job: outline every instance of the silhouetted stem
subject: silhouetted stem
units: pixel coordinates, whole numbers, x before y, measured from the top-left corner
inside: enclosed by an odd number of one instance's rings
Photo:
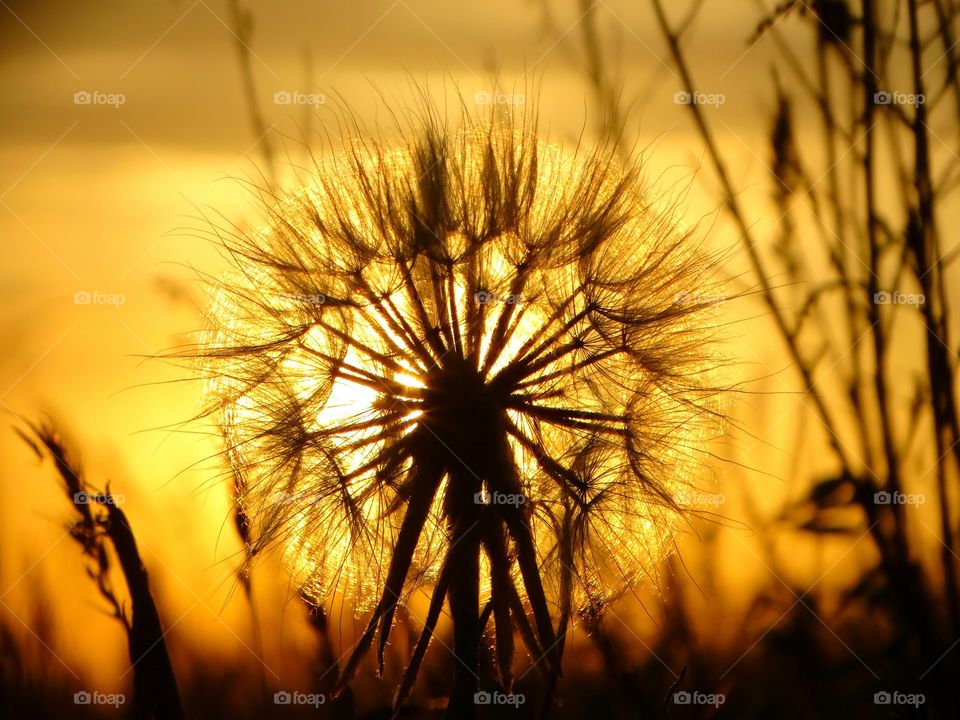
[[[691,103],[687,106],[693,117],[722,187],[724,205],[731,215],[740,233],[752,267],[760,285],[760,294],[788,350],[791,360],[801,375],[805,392],[812,402],[817,413],[823,422],[831,446],[844,471],[853,475],[852,468],[832,415],[823,396],[816,388],[812,369],[801,355],[797,340],[774,296],[773,289],[766,267],[761,257],[752,231],[741,208],[726,166],[713,133],[705,120],[701,104]],[[681,77],[684,89],[692,93],[695,89],[690,69],[681,49],[679,38],[671,28],[666,16],[661,0],[651,0],[658,23],[669,47],[674,63]]]
[[[497,669],[502,683],[507,692],[511,691],[513,679],[512,668],[514,655],[513,626],[510,617],[510,596],[509,589],[512,584],[510,576],[510,565],[505,546],[506,539],[502,522],[497,519],[493,522],[487,522],[484,547],[490,560],[491,576],[491,596],[490,601],[494,618],[495,628]]]
[[[568,504],[564,513],[562,530],[560,534],[561,542],[559,549],[560,555],[561,571],[560,610],[559,617],[557,650],[556,654],[557,660],[550,672],[541,716],[542,720],[547,720],[551,714],[559,680],[565,643],[565,638],[572,611],[573,582],[574,570],[573,544],[574,540],[573,517],[574,510],[572,506]]]
[[[409,494],[410,498],[397,540],[397,545],[391,561],[383,593],[363,633],[341,673],[332,695],[336,696],[344,691],[358,669],[372,643],[376,628],[380,627],[380,641],[378,649],[378,662],[382,672],[382,655],[389,633],[395,609],[401,598],[403,587],[420,533],[442,473],[435,463],[424,457],[422,461],[416,463],[417,472],[410,483]]]
[[[946,473],[947,456],[952,453],[960,461],[956,448],[959,443],[953,374],[947,349],[945,296],[941,291],[940,255],[935,212],[935,198],[931,176],[926,104],[917,103],[913,128],[915,148],[915,171],[921,232],[915,239],[919,280],[925,296],[922,308],[926,329],[928,370],[931,385],[937,453],[937,475],[942,541],[941,555],[952,636],[960,629],[960,592],[955,561],[954,538]],[[915,92],[924,97],[923,73],[917,1],[909,0],[910,45]],[[934,311],[939,304],[939,317]]]
[[[441,612],[449,583],[455,553],[451,552],[444,563],[432,594],[427,616],[420,636],[416,645],[409,664],[405,670],[394,700],[395,716],[412,689],[424,657],[428,648]]]
[[[179,720],[184,717],[175,676],[164,639],[165,635],[157,608],[150,593],[146,570],[139,555],[135,538],[125,514],[113,503],[107,505],[108,517],[107,531],[116,551],[131,597],[131,631],[129,637],[129,650],[134,672],[134,692],[135,714],[138,719]]]
[[[268,136],[269,129],[266,125],[257,98],[256,86],[252,67],[250,43],[252,39],[253,25],[252,15],[242,8],[238,0],[231,0],[229,7],[231,24],[239,60],[244,92],[252,127],[263,156],[265,168],[272,180],[276,170],[272,144]]]
[[[452,520],[451,535],[453,541],[457,543],[456,560],[450,574],[450,582],[448,592],[449,605],[454,625],[454,683],[446,714],[450,720],[469,720],[477,715],[474,696],[480,686],[477,672],[479,665],[480,625],[479,576],[480,531],[474,513],[466,512]],[[450,484],[457,483],[455,475]]]

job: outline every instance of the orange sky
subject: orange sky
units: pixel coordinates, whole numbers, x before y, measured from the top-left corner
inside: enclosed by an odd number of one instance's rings
[[[164,593],[180,639],[197,632],[215,636],[231,653],[247,653],[244,608],[227,603],[231,566],[223,561],[237,548],[227,517],[226,487],[216,482],[215,443],[201,434],[163,430],[191,417],[201,402],[196,383],[160,384],[187,377],[183,370],[146,357],[174,347],[202,321],[189,298],[198,297],[193,267],[216,272],[216,255],[194,231],[204,226],[195,208],[210,206],[234,219],[256,218],[232,177],[253,175],[259,158],[245,108],[226,2],[207,1],[44,3],[8,0],[0,8],[0,284],[0,329],[7,340],[0,348],[0,399],[5,410],[36,419],[47,411],[65,427],[93,480],[123,494],[156,586]],[[248,1],[256,20],[253,65],[264,115],[276,134],[296,138],[304,124],[303,109],[272,103],[275,92],[324,93],[327,102],[310,121],[314,130],[331,122],[339,91],[367,123],[385,115],[375,88],[394,98],[411,97],[411,78],[436,90],[456,85],[467,98],[491,88],[491,69],[499,68],[504,92],[525,92],[524,71],[539,79],[542,123],[557,137],[576,138],[592,99],[578,64],[580,11],[571,5],[553,19],[556,32],[547,32],[537,5],[508,0],[464,6],[443,2],[307,3]],[[23,609],[30,594],[59,578],[69,578],[75,615],[58,612],[68,666],[89,652],[90,638],[107,625],[94,590],[83,578],[77,548],[61,533],[70,511],[50,472],[7,430],[0,434],[0,576],[11,607]],[[717,206],[709,175],[693,179],[703,148],[673,96],[678,86],[650,17],[640,3],[603,3],[596,17],[611,63],[620,59],[625,101],[633,103],[629,132],[650,148],[649,175],[666,185],[693,183],[688,200],[694,222]],[[755,17],[748,3],[708,3],[691,45],[702,88],[727,96],[712,116],[761,234],[771,233],[777,219],[763,190],[770,77],[763,47],[746,52]],[[738,460],[776,476],[718,474],[766,488],[757,501],[768,513],[792,492],[783,479],[814,467],[822,455],[788,456],[797,432],[817,432],[794,409],[798,398],[787,395],[743,403],[758,420],[753,431],[773,444],[738,439]],[[750,341],[765,329],[762,320],[740,324],[730,334],[750,377],[774,376],[756,387],[771,393],[797,389],[775,345]],[[749,533],[739,530],[723,539],[731,558],[729,582],[767,574]],[[75,92],[123,94],[122,105],[74,104]],[[122,305],[74,303],[78,291],[123,296]],[[103,665],[123,666],[123,647],[118,642]],[[722,220],[713,231],[720,240],[731,237]],[[817,575],[813,559],[797,572]],[[732,310],[741,316],[758,314],[749,307]],[[291,157],[297,160],[298,142],[289,141]],[[724,510],[742,521],[739,506]],[[863,563],[855,554],[841,562]],[[88,629],[77,632],[72,617]]]

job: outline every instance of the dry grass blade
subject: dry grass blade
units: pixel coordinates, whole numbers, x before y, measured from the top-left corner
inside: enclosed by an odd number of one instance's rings
[[[135,707],[139,717],[175,720],[184,717],[180,702],[176,679],[164,639],[165,635],[159,614],[149,588],[147,572],[140,556],[133,531],[125,514],[113,503],[106,503],[107,519],[105,528],[119,559],[131,598],[131,629],[129,635],[130,657],[134,664]]]
[[[80,469],[73,464],[59,435],[50,427],[27,423],[39,444],[26,433],[18,430],[18,434],[36,451],[43,446],[53,459],[70,500],[80,517],[71,527],[71,536],[82,545],[84,553],[93,561],[88,573],[95,582],[100,593],[111,606],[115,617],[123,624],[127,634],[129,654],[134,674],[134,713],[138,720],[179,720],[184,717],[176,680],[166,645],[160,616],[150,591],[147,576],[130,523],[110,492],[102,493],[94,492],[86,482]],[[131,603],[129,618],[113,587],[109,547],[115,553],[126,583]]]

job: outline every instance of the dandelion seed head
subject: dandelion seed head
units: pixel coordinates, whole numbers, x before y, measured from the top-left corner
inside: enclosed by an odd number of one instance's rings
[[[341,592],[363,611],[381,598],[408,508],[429,491],[403,589],[434,582],[457,537],[451,537],[451,498],[467,484],[493,498],[478,517],[526,518],[547,596],[556,605],[594,608],[638,581],[654,577],[683,518],[678,496],[702,469],[703,445],[717,415],[710,303],[677,302],[678,293],[715,287],[715,264],[669,210],[660,209],[637,166],[618,162],[608,147],[588,151],[540,141],[529,117],[499,116],[490,120],[466,117],[455,130],[431,116],[401,142],[355,139],[317,166],[303,186],[280,196],[263,193],[264,225],[255,231],[218,234],[233,269],[217,286],[202,352],[208,394],[240,492],[238,500],[252,521],[251,553],[279,548],[301,587],[319,602]],[[476,446],[503,436],[510,468],[477,455]],[[481,560],[482,592],[489,594],[491,559],[485,546]],[[527,582],[511,559],[509,573],[524,598]],[[421,480],[432,460],[435,483]]]

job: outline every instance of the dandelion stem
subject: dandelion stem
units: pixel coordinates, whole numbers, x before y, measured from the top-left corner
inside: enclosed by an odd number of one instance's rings
[[[457,560],[451,574],[448,597],[454,628],[454,652],[457,660],[454,664],[454,684],[445,716],[453,720],[469,720],[476,716],[475,694],[480,686],[478,677],[480,638],[479,562],[480,549],[478,528],[475,520],[472,526],[464,526],[469,516],[456,520],[451,529],[452,536],[458,539]]]

